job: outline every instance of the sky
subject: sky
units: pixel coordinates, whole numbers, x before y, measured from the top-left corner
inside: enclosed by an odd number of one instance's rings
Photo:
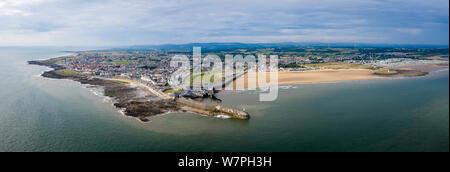
[[[413,44],[449,45],[449,0],[443,0],[125,0],[0,0],[0,46],[112,46],[173,44],[219,42],[267,43],[284,42],[362,43]]]

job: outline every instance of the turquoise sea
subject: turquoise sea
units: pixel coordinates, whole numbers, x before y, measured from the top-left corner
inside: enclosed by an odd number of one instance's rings
[[[90,88],[69,80],[60,80],[46,79],[38,76],[49,68],[26,65],[27,60],[48,58],[66,54],[62,50],[71,50],[66,48],[0,48],[0,151],[155,151],[159,152],[172,151],[258,151],[269,152],[300,151],[305,152],[346,151],[449,151],[449,70],[434,71],[430,76],[416,78],[358,81],[284,86],[280,91],[279,99],[274,102],[258,102],[258,92],[224,92],[219,95],[224,105],[247,110],[252,116],[252,120],[246,121],[206,117],[190,114],[172,114],[154,117],[150,123],[143,124],[134,119],[125,117],[114,108],[111,101],[99,94],[101,90]]]

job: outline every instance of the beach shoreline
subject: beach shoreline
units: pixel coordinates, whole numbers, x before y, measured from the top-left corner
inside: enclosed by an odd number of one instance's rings
[[[390,69],[391,71],[383,73],[367,69],[324,69],[320,70],[300,71],[282,71],[278,72],[278,85],[306,84],[323,83],[329,83],[349,81],[371,80],[384,79],[408,78],[413,77],[421,77],[429,75],[433,70],[447,69],[449,68],[448,64],[434,64],[430,65],[428,64],[426,65],[404,66],[392,69]],[[233,82],[233,88],[240,90],[249,88],[248,82],[249,76],[253,75],[254,76],[249,78],[258,82],[258,78],[255,73],[251,74],[247,74]],[[239,84],[236,82],[240,79],[244,79],[244,81]],[[267,72],[266,76],[268,77],[267,80],[269,81],[270,72]],[[262,84],[262,86],[268,86],[271,84]],[[256,84],[257,87],[261,84]]]

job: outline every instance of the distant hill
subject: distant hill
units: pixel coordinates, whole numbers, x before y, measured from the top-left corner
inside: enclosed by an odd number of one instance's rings
[[[329,48],[327,47],[334,48],[448,48],[448,45],[417,45],[385,44],[366,44],[344,43],[297,43],[287,42],[285,43],[200,43],[178,44],[149,45],[141,45],[121,47],[116,49],[131,49],[140,50],[149,49],[172,50],[192,50],[193,47],[202,47],[203,50],[218,50],[241,49],[239,48],[246,49],[277,48]]]

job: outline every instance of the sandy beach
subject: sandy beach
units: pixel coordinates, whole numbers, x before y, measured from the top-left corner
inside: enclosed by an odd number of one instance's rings
[[[375,79],[386,78],[386,77],[375,75],[374,71],[363,69],[345,69],[341,70],[325,70],[303,71],[283,71],[278,73],[278,85],[294,84],[309,83],[332,82],[344,81],[355,80],[360,80]],[[258,78],[255,73],[246,74],[246,75],[242,78],[239,79],[244,79],[244,84],[240,83],[241,84],[234,83],[236,89],[248,88],[248,79],[253,80],[251,79],[257,80]],[[267,73],[267,77],[270,75]]]
[[[383,77],[375,75],[373,71],[362,69],[348,69],[344,70],[323,70],[311,71],[289,72],[279,72],[279,84],[284,84],[305,83],[328,82],[355,80],[378,79]]]
[[[381,73],[376,71],[365,69],[330,69],[322,70],[300,71],[282,71],[278,73],[278,85],[296,84],[313,83],[333,82],[346,81],[364,80],[379,79],[388,78],[409,77],[424,76],[428,74],[429,70],[420,69],[414,68],[400,68],[396,69],[391,69],[391,71],[387,73]],[[249,73],[234,82],[233,85],[235,89],[242,89],[249,88],[248,81],[257,81],[258,77],[257,77],[256,73]],[[434,68],[448,68],[448,65],[435,65]],[[270,81],[269,77],[270,73],[267,73],[267,80]],[[238,80],[244,80],[244,82],[238,82]],[[269,85],[269,81],[267,84],[262,85]],[[249,87],[254,87],[254,84]],[[258,86],[260,84],[255,84]],[[231,87],[232,85],[227,86]]]

